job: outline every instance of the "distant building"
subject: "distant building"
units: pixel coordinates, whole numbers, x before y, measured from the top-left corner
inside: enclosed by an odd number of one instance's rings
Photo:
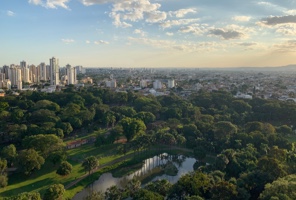
[[[48,80],[47,77],[47,67],[45,63],[42,63],[38,66],[39,70],[39,80],[43,81],[47,81]]]
[[[153,82],[153,88],[156,89],[162,89],[162,82],[158,80],[157,80]]]
[[[147,81],[145,80],[141,80],[140,83],[140,87],[142,88],[146,88],[147,86]]]
[[[67,65],[66,66],[67,82],[67,85],[74,84],[76,84],[76,69],[70,65],[69,64]]]
[[[117,86],[116,80],[114,79],[110,81],[106,81],[106,87],[111,88],[116,88]]]
[[[5,95],[5,91],[2,89],[0,89],[0,97],[4,97]]]
[[[50,60],[50,84],[53,85],[59,85],[59,68],[58,59],[57,59],[53,57]]]
[[[171,79],[173,80],[168,80],[168,88],[174,88],[175,86],[175,80]]]

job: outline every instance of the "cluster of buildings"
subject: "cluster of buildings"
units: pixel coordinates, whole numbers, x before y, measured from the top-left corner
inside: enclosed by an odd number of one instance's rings
[[[292,101],[296,102],[296,66],[287,68],[286,67],[272,68],[243,68],[221,69],[200,69],[196,68],[188,69],[177,68],[173,69],[158,69],[132,68],[128,69],[124,68],[88,68],[86,74],[92,77],[100,77],[96,79],[98,86],[113,88],[118,91],[136,90],[137,91],[144,94],[152,94],[156,96],[169,94],[172,88],[179,95],[183,97],[189,96],[200,91],[205,91],[209,92],[221,90],[231,92],[234,97],[242,99],[251,99],[255,97],[266,99],[276,99],[284,101]],[[112,80],[114,84],[109,84]]]
[[[42,83],[51,85],[53,87],[59,85],[68,85],[77,83],[77,74],[81,73],[85,73],[85,69],[81,66],[72,67],[70,64],[66,65],[66,67],[60,68],[59,64],[59,60],[53,57],[49,59],[49,66],[43,62],[37,66],[33,65],[27,65],[26,61],[21,61],[19,65],[11,64],[10,66],[4,65],[2,69],[0,69],[0,89],[16,89],[21,90],[25,87],[23,85],[38,84]]]

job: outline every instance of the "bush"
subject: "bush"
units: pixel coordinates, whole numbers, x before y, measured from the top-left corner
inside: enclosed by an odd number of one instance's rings
[[[67,175],[71,173],[72,171],[72,166],[69,162],[65,161],[64,162],[63,161],[57,170],[56,173],[60,175]]]

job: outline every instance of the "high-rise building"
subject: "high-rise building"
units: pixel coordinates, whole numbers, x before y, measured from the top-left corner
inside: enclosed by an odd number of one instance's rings
[[[8,76],[9,66],[5,65],[3,67],[2,73],[6,74],[5,75],[5,79],[8,79]]]
[[[21,90],[22,88],[22,79],[21,68],[17,67],[13,65],[10,67],[9,74],[9,78],[11,82],[11,85],[15,87],[16,87]]]
[[[153,83],[153,88],[156,89],[162,89],[162,82],[158,80],[155,80]]]
[[[59,70],[58,59],[57,59],[53,57],[50,60],[50,84],[53,85],[59,85]]]
[[[27,67],[26,61],[21,61],[20,64],[21,69],[22,68]]]
[[[67,66],[66,64],[66,69],[67,81],[67,85],[74,84],[76,84],[76,68],[75,68],[68,64]]]
[[[35,83],[38,82],[38,74],[37,67],[34,65],[30,65],[29,68],[29,74],[31,83]]]
[[[174,88],[175,86],[175,80],[171,79],[172,80],[168,80],[168,88]]]
[[[39,79],[43,81],[46,81],[47,79],[47,71],[45,63],[42,63],[38,66],[39,70]]]

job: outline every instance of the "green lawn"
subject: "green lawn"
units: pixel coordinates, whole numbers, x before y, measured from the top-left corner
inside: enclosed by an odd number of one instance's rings
[[[23,192],[34,191],[40,191],[42,194],[46,188],[51,184],[60,183],[66,185],[73,181],[77,178],[85,174],[84,170],[81,166],[83,159],[90,155],[94,155],[98,157],[100,164],[104,164],[122,156],[116,154],[116,149],[117,145],[107,145],[102,148],[95,147],[92,143],[88,145],[84,145],[75,149],[68,150],[68,160],[73,166],[73,170],[71,174],[67,176],[60,176],[56,174],[56,170],[59,165],[55,166],[51,163],[47,162],[43,165],[41,169],[35,172],[31,176],[27,176],[21,173],[16,173],[9,176],[9,183],[7,187],[0,189],[0,197],[6,197],[15,195]]]

